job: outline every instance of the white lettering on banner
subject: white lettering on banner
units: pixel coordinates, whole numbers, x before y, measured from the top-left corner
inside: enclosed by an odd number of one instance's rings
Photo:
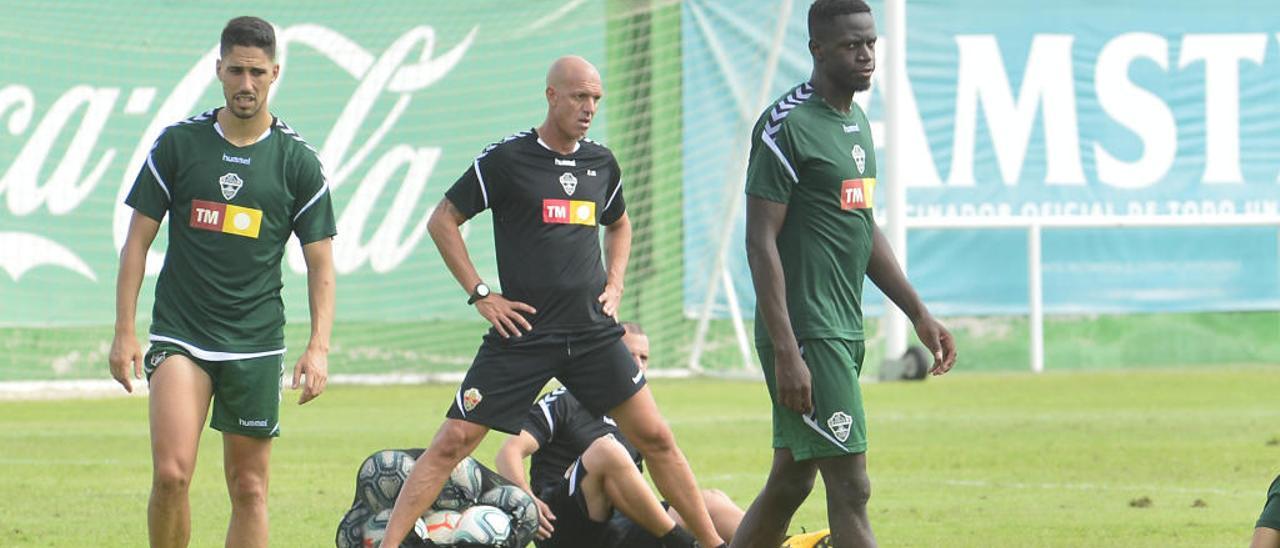
[[[1127,33],[1112,39],[1100,52],[1095,68],[1095,87],[1100,107],[1114,120],[1136,134],[1143,144],[1143,155],[1132,163],[1115,158],[1098,141],[1093,144],[1097,165],[1097,176],[1101,182],[1117,188],[1145,188],[1158,182],[1170,169],[1176,157],[1177,129],[1174,114],[1159,96],[1133,83],[1128,76],[1130,67],[1136,59],[1149,59],[1163,70],[1168,70],[1168,43],[1162,36],[1146,33]]]
[[[277,55],[283,69],[289,45],[304,45],[316,50],[360,82],[319,150],[331,190],[340,187],[354,173],[365,173],[347,207],[338,212],[338,230],[353,236],[335,242],[335,265],[340,273],[355,271],[367,261],[375,272],[388,272],[403,262],[424,236],[429,209],[414,216],[431,173],[441,154],[441,148],[395,145],[368,166],[370,156],[405,113],[413,94],[439,81],[458,64],[475,39],[475,27],[453,48],[435,57],[436,37],[433,28],[421,25],[408,30],[378,58],[336,31],[315,24],[301,24],[278,30]],[[6,193],[8,210],[19,217],[33,213],[43,204],[52,215],[64,215],[76,209],[94,188],[118,153],[117,148],[106,148],[85,174],[90,157],[120,95],[120,89],[76,85],[54,102],[0,180],[0,193]],[[205,92],[215,81],[214,64],[220,50],[214,45],[197,60],[165,98],[129,156],[113,203],[112,232],[115,249],[122,248],[132,210],[122,202],[157,138],[166,127],[190,115]],[[44,264],[66,268],[94,280],[95,275],[74,252],[42,235],[2,232],[6,250],[21,249],[21,253],[0,252],[0,266],[15,280],[26,270]],[[36,99],[28,86],[10,85],[0,89],[0,120],[11,135],[24,135],[31,127]],[[403,176],[393,201],[367,243],[358,240],[379,197],[403,167]],[[384,92],[396,96],[391,109],[366,138],[361,131],[374,106]],[[151,105],[156,89],[148,87],[133,90],[122,110],[127,114],[141,114]],[[294,272],[306,271],[299,245],[291,243],[287,261]],[[78,114],[78,127],[64,152],[52,149]],[[163,261],[162,252],[148,251],[147,273],[156,274]],[[41,173],[48,159],[60,152],[56,168],[41,185]],[[286,71],[282,70],[272,97],[282,97]],[[349,150],[358,133],[363,143],[354,153]]]
[[[115,155],[115,149],[109,149],[99,158],[91,172],[86,177],[84,168],[108,118],[120,90],[113,88],[93,88],[84,84],[72,88],[55,102],[21,150],[0,181],[0,189],[7,192],[8,211],[18,216],[30,214],[43,204],[54,215],[62,215],[74,209],[92,190]],[[42,187],[39,183],[39,174],[54,145],[75,114],[83,105],[85,112],[81,117],[79,126],[53,172]],[[31,100],[30,90],[14,94],[26,96],[20,99]],[[21,125],[26,126],[29,121],[30,106],[27,115]]]
[[[414,94],[441,80],[459,64],[477,36],[475,27],[453,47],[441,52],[432,27],[412,27],[377,55],[335,30],[311,23],[279,29],[277,55],[285,69],[288,49],[300,46],[316,51],[358,82],[318,149],[332,190],[354,182],[338,212],[339,237],[333,250],[338,273],[350,273],[368,264],[375,273],[391,272],[403,263],[425,235],[430,206],[421,204],[427,182],[443,153],[440,147],[385,142],[409,108]],[[18,138],[10,165],[0,165],[0,207],[16,218],[46,212],[56,217],[75,212],[95,189],[109,167],[125,165],[113,205],[112,234],[116,249],[123,244],[132,210],[122,203],[161,130],[195,111],[216,80],[212,68],[219,53],[216,45],[205,51],[171,89],[96,87],[92,82],[75,84],[49,103],[37,119],[35,95],[29,85],[0,85],[0,136]],[[1104,41],[1091,72],[1099,113],[1140,147],[1091,142],[1098,185],[1135,191],[1160,185],[1178,160],[1179,118],[1158,91],[1171,95],[1178,91],[1142,87],[1131,75],[1132,68],[1150,63],[1170,77],[1180,71],[1204,83],[1204,113],[1182,120],[1205,140],[1202,184],[1237,186],[1245,181],[1241,155],[1241,111],[1241,76],[1254,77],[1265,60],[1270,33],[1187,34],[1177,37],[1130,31]],[[1032,34],[1024,68],[1015,91],[996,35],[956,35],[955,114],[946,186],[976,186],[975,163],[981,109],[1001,179],[1006,186],[1020,185],[1031,141],[1044,139],[1044,186],[1076,189],[1093,182],[1084,175],[1078,114],[1080,104],[1077,69],[1090,61],[1076,58],[1076,37],[1062,34]],[[37,265],[57,266],[96,279],[82,259],[48,234],[0,232],[0,266],[13,280]],[[902,153],[909,159],[898,179],[911,188],[944,186],[909,80],[906,89],[897,91],[903,108]],[[1163,193],[1161,202],[1116,200],[1100,213],[1183,214],[1188,211],[1227,213],[1274,211],[1275,201],[1255,200],[1202,201]],[[130,153],[98,141],[115,114],[152,116]],[[1024,210],[1041,216],[1069,209],[1091,214],[1096,208],[1036,201]],[[291,243],[287,258],[293,272],[306,271],[299,246]],[[874,77],[872,92],[857,94],[859,104],[867,105],[873,93],[884,93],[882,78]],[[973,210],[1023,213],[1023,203],[1017,202]],[[157,272],[164,256],[156,250],[148,253],[148,273]],[[289,102],[284,70],[272,96]],[[883,142],[883,121],[861,128]],[[1034,135],[1037,119],[1043,120],[1043,136]]]
[[[1062,217],[1102,217],[1146,215],[1151,216],[1192,216],[1213,215],[1226,216],[1238,214],[1257,215],[1274,215],[1280,212],[1280,200],[1262,200],[1258,199],[1240,200],[1223,199],[1219,200],[1126,200],[1108,201],[1070,200],[1026,202],[1015,205],[999,202],[972,202],[937,204],[908,204],[906,211],[908,216],[916,218],[997,217],[1010,217],[1014,216],[1043,218]]]
[[[994,35],[956,36],[959,58],[952,164],[948,182],[958,186],[973,186],[977,107],[980,102],[986,114],[988,127],[1004,183],[1015,186],[1019,178],[1038,110],[1042,113],[1047,153],[1046,184],[1082,185],[1086,183],[1079,150],[1074,74],[1071,54],[1074,36],[1047,34],[1034,36],[1017,102],[1013,98],[1008,75]]]
[[[1203,181],[1207,183],[1243,183],[1239,153],[1239,89],[1240,61],[1247,60],[1260,65],[1265,57],[1267,37],[1262,34],[1189,34],[1183,37],[1179,67],[1183,68],[1202,60],[1205,68],[1205,122],[1206,161]]]

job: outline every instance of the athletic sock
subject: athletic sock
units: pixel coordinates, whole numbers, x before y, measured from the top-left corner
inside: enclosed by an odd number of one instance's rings
[[[700,548],[700,546],[695,538],[689,532],[677,525],[674,525],[672,530],[665,534],[660,540],[663,548]]]

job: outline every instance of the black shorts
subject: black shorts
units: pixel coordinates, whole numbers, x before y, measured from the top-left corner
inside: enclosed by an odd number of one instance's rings
[[[531,334],[518,338],[504,339],[491,333],[486,336],[447,413],[447,417],[477,423],[513,435],[518,434],[531,404],[550,379],[557,378],[593,415],[602,416],[638,392],[647,382],[621,338],[624,332],[620,326],[612,325],[588,332],[569,334]]]
[[[580,459],[571,466],[569,476],[553,486],[544,488],[539,494],[539,498],[546,504],[557,518],[553,521],[554,533],[549,539],[535,541],[537,548],[568,548],[601,547],[606,532],[608,521],[595,521],[590,518],[581,485],[588,472]]]

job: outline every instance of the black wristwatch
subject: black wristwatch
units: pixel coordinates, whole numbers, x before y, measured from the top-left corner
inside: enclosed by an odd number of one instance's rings
[[[477,301],[485,298],[489,296],[491,292],[490,288],[483,282],[478,282],[474,288],[473,291],[468,300],[468,305],[474,304]]]

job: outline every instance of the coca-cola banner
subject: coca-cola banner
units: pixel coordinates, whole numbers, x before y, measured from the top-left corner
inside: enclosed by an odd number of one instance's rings
[[[276,25],[281,76],[270,95],[270,109],[318,150],[333,193],[338,228],[335,250],[341,318],[390,320],[473,316],[426,233],[426,220],[443,193],[488,143],[539,124],[545,114],[544,79],[547,65],[558,56],[575,52],[604,67],[605,2],[404,2],[296,4],[258,3],[49,2],[7,7],[0,21],[0,263],[0,325],[111,324],[118,255],[132,210],[122,203],[156,138],[166,126],[224,103],[215,72],[220,32],[227,19],[246,14],[261,16]],[[284,269],[287,307],[291,319],[306,319],[305,267],[296,241],[291,243]],[[483,276],[496,281],[489,216],[467,225],[468,244]],[[151,252],[138,316],[148,317],[153,283],[166,247],[164,227]],[[595,122],[591,136],[604,137],[605,119]]]

